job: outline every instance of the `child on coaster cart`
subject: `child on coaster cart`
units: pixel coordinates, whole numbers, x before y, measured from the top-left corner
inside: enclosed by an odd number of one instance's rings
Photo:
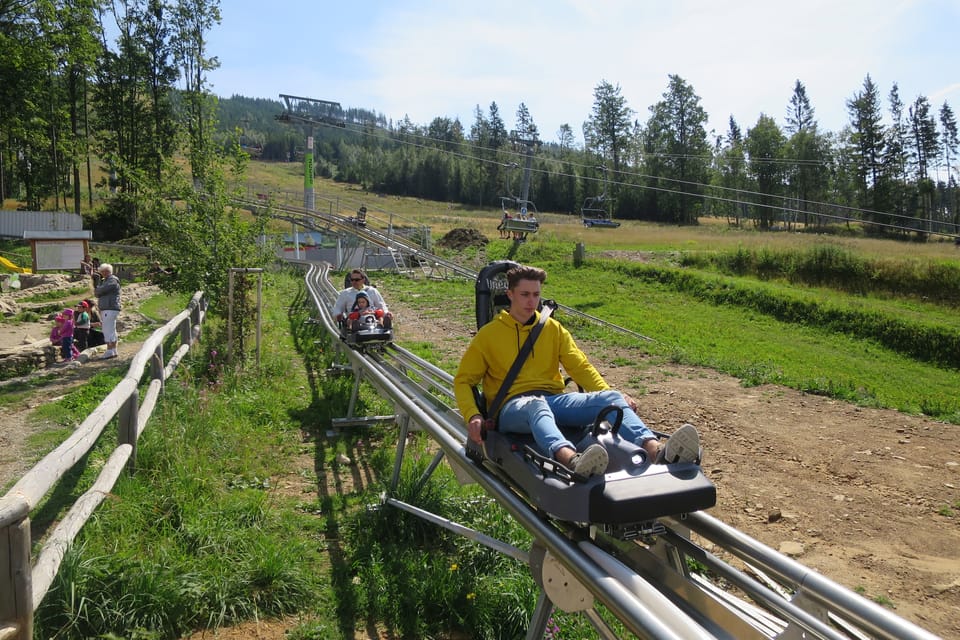
[[[366,293],[361,291],[357,293],[352,310],[347,317],[348,326],[351,331],[358,331],[363,323],[362,320],[369,315],[375,318],[377,326],[385,328],[389,328],[384,321],[384,312],[380,309],[374,309],[370,307],[369,299]]]

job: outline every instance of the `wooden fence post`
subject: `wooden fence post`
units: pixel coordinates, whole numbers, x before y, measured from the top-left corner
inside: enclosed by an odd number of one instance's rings
[[[181,344],[191,344],[192,338],[192,327],[197,321],[194,317],[196,310],[193,311],[190,318],[181,323],[180,328],[180,336]]]
[[[128,470],[133,474],[136,469],[137,443],[139,430],[138,417],[138,391],[135,389],[124,402],[118,413],[119,432],[118,433],[118,445],[129,444],[133,448],[128,462]]]
[[[29,517],[25,515],[22,519],[0,530],[0,578],[0,592],[11,595],[0,598],[0,635],[12,631],[14,635],[3,635],[14,640],[32,640],[33,630],[32,576],[31,565],[31,538]],[[12,620],[14,627],[8,626]]]
[[[161,342],[157,347],[151,360],[151,379],[159,379],[163,385],[164,381],[164,354],[163,345]]]

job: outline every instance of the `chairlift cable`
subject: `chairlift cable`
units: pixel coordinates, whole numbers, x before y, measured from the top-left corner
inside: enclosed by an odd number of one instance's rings
[[[843,221],[851,221],[869,225],[905,231],[923,231],[916,228],[872,221],[863,217],[838,216],[812,210],[719,196],[708,193],[693,194],[685,191],[619,181],[611,182],[624,188],[647,190],[693,197],[702,199],[777,210]],[[795,203],[889,218],[900,218],[914,222],[925,221],[913,216],[873,210],[847,205],[766,194],[754,191],[619,170],[620,176],[677,183],[710,190],[765,197],[785,198]],[[348,123],[346,129],[363,135],[386,139],[398,144],[403,144],[481,163],[508,166],[508,163],[442,148],[437,146],[403,140],[388,132],[378,133],[356,129],[356,123]],[[599,180],[586,175],[533,168],[531,172],[558,177],[571,177],[590,182]],[[444,145],[468,146],[476,148],[472,143],[438,139],[413,133],[405,133],[404,136],[412,136]],[[501,154],[520,156],[517,152],[504,149],[486,149]],[[573,167],[588,168],[585,164],[563,161]],[[949,232],[928,232],[938,235],[953,237]],[[325,123],[317,123],[318,127],[335,127]],[[703,160],[703,156],[687,156]]]

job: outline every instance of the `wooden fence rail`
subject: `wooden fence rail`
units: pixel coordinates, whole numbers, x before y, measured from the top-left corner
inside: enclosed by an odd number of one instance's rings
[[[196,292],[184,310],[151,335],[132,360],[127,374],[67,439],[24,475],[0,501],[0,640],[31,640],[33,633],[33,614],[52,584],[67,549],[95,509],[111,490],[124,469],[135,470],[137,441],[154,409],[166,380],[199,337],[207,306],[203,292]],[[105,428],[114,417],[118,417],[118,444],[91,487],[75,502],[64,517],[46,538],[35,562],[31,567],[31,546],[30,513],[44,497],[94,446]],[[167,338],[178,335],[181,343],[165,364],[163,349]],[[143,400],[139,400],[140,383],[149,364],[149,378]]]

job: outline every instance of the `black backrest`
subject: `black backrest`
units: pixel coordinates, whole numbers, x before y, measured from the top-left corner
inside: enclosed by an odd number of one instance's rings
[[[509,307],[510,303],[506,293],[508,289],[506,274],[510,269],[520,266],[517,262],[506,260],[492,262],[482,269],[478,274],[475,286],[476,320],[478,329],[494,318],[501,310]]]

